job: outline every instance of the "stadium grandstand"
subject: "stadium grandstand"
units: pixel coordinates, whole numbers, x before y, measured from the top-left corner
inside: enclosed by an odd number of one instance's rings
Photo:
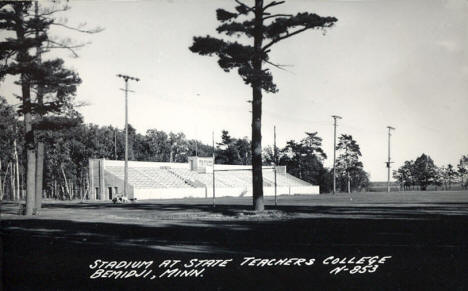
[[[214,176],[212,158],[194,157],[189,157],[188,163],[172,163],[132,161],[128,161],[128,186],[127,191],[129,199],[161,199],[195,197],[200,198],[213,197],[213,175],[215,178],[215,193],[216,197],[230,196],[239,197],[252,195],[252,175],[251,166],[237,165],[227,165],[215,164],[214,169]],[[124,161],[97,159],[89,159],[90,192],[89,199],[108,200],[123,194],[124,178]],[[276,187],[277,195],[288,194],[319,194],[319,187],[299,179],[287,173],[285,166],[277,166],[276,171]],[[264,167],[263,172],[264,195],[269,196],[275,194],[275,167]]]

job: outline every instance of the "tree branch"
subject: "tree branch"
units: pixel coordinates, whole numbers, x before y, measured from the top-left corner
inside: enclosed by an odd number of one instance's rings
[[[274,44],[284,39],[288,38],[304,31],[312,27],[306,27],[297,30],[291,33],[287,33],[286,35],[279,37],[273,40],[262,48],[262,51],[264,51],[270,47]]]
[[[294,15],[291,14],[273,14],[275,15],[271,15],[263,18],[263,20],[266,20],[271,18],[280,17],[290,17]]]
[[[50,9],[52,10],[43,9],[39,15],[38,16],[40,17],[49,16],[58,12],[64,12],[70,10],[70,6],[66,5],[62,7],[64,8],[56,9]],[[36,17],[36,15],[28,12],[26,12],[25,15],[30,16]]]
[[[270,61],[265,60],[263,61],[281,70],[289,72],[291,72],[284,68],[285,67],[288,65],[282,65],[276,64]]]
[[[61,23],[51,23],[51,25],[55,25],[59,26],[72,30],[80,32],[85,33],[91,34],[96,33],[103,31],[103,28],[98,27],[94,29],[90,30],[84,30],[76,27],[72,27]]]
[[[63,43],[59,43],[51,40],[48,40],[48,43],[55,44],[52,46],[47,46],[46,49],[56,48],[60,48],[69,50],[73,55],[74,57],[78,57],[78,55],[74,49],[83,47],[87,44],[69,45],[67,45]]]
[[[280,5],[286,2],[284,1],[274,1],[270,3],[263,7],[263,11],[265,11],[265,10],[274,6]]]
[[[235,2],[244,7],[247,8],[248,11],[253,11],[254,9],[254,8],[247,5],[238,0],[235,0]]]

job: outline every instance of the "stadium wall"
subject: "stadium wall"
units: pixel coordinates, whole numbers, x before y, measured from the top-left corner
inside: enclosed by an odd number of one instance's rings
[[[206,188],[154,188],[150,189],[138,188],[134,189],[134,198],[140,199],[167,199],[190,198],[209,198],[213,197],[213,187],[208,187]],[[215,197],[252,197],[252,189],[243,187],[221,188],[216,187],[215,192]],[[313,194],[319,194],[319,186],[292,186],[288,187],[277,187],[277,195]],[[274,187],[264,187],[264,196],[274,196]]]

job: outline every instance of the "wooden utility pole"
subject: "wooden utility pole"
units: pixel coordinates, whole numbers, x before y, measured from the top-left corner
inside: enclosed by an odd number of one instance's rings
[[[114,159],[117,160],[117,140],[116,133],[116,129],[114,129]]]
[[[332,117],[334,120],[334,139],[333,164],[333,194],[336,194],[336,135],[337,119],[342,119],[342,117],[336,115],[332,115]]]
[[[390,180],[391,162],[390,150],[390,146],[391,130],[395,130],[396,129],[390,126],[387,126],[388,130],[388,160],[386,164],[388,172],[387,175],[387,192],[390,192]]]
[[[137,82],[139,81],[139,78],[132,77],[126,75],[118,74],[117,77],[122,78],[124,79],[125,83],[125,89],[123,89],[125,92],[125,154],[124,175],[124,196],[127,197],[128,177],[128,92],[134,92],[128,89],[128,80],[133,80]]]

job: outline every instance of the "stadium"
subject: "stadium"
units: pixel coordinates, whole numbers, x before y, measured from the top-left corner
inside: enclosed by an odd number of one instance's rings
[[[197,157],[189,157],[187,163],[148,162],[136,161],[128,161],[128,198],[140,200],[145,199],[202,198],[212,197],[214,188],[216,197],[239,197],[252,196],[252,166],[216,164],[213,171],[213,158]],[[111,200],[119,195],[123,195],[124,179],[124,161],[100,159],[90,159],[89,162],[90,200]],[[264,196],[274,196],[276,187],[276,195],[313,194],[319,194],[319,187],[297,178],[287,173],[285,165],[276,167],[263,167],[263,174]]]

